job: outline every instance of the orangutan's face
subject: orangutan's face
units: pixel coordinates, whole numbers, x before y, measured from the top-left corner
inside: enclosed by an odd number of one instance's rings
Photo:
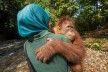
[[[59,29],[61,34],[64,34],[69,30],[73,28],[72,22],[68,21],[64,21],[61,26],[60,29]]]
[[[68,30],[65,34],[65,36],[71,40],[74,40],[75,36],[75,34],[73,30]]]

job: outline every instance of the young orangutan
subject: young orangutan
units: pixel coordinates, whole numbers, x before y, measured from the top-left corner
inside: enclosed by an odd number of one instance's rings
[[[48,38],[49,42],[43,46],[39,48],[40,49],[36,51],[37,59],[43,62],[45,62],[51,58],[49,57],[51,57],[56,54],[60,54],[61,55],[65,58],[66,58],[68,62],[70,62],[71,67],[71,71],[74,72],[82,72],[82,68],[81,64],[85,56],[85,51],[84,47],[83,42],[79,34],[75,29],[72,21],[70,17],[66,16],[62,17],[57,21],[55,28],[54,26],[54,32],[57,34],[66,34],[67,31],[72,29],[75,34],[74,37],[71,38],[74,38],[72,42],[72,44],[71,44],[64,42],[63,42],[59,40],[51,40],[50,42],[50,38],[49,40]],[[52,52],[46,49],[49,47],[52,47],[53,51],[54,52]]]
[[[59,26],[60,24],[59,23],[61,23],[61,25],[63,24],[66,24],[67,23],[68,24],[68,22],[71,23],[71,21],[69,20],[68,19],[70,19],[70,18],[68,18],[67,15],[66,18],[64,17],[64,19],[67,19],[67,20],[64,20],[62,21],[63,18],[61,19],[61,22],[57,23],[56,26],[54,27],[54,33],[58,34],[58,33],[64,33],[64,34],[67,38],[69,38],[71,41],[73,43],[75,37],[75,34],[73,30],[73,26],[72,27],[71,26],[67,29],[67,31],[65,29],[64,32],[62,32],[60,31],[60,26]],[[72,64],[70,62],[71,72],[82,72],[82,66],[80,62],[79,64]],[[61,26],[62,28],[63,26]],[[60,19],[59,19],[60,20]],[[61,22],[62,22],[62,23]],[[51,39],[50,40],[51,40]]]

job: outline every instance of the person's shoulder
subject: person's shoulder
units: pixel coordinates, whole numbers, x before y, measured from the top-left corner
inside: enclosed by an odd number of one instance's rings
[[[62,34],[58,34],[56,35],[60,36],[61,40],[66,41],[64,42],[69,42],[70,44],[71,40],[66,37],[66,36]]]
[[[55,37],[60,38],[67,38],[63,35],[61,34],[57,34],[51,33],[48,35],[51,37],[57,38]]]
[[[70,41],[65,35],[59,34],[50,33],[49,38],[58,39],[66,42],[70,42]]]

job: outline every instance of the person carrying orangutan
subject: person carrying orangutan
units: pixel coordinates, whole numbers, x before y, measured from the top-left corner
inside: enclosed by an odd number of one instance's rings
[[[68,38],[71,40],[72,44],[72,45],[69,46],[68,44],[67,46],[63,45],[64,43],[60,41],[51,39],[52,38],[47,38],[47,40],[51,43],[52,43],[52,46],[56,49],[61,47],[66,49],[67,47],[68,45],[68,48],[66,51],[65,49],[63,54],[62,48],[60,53],[56,53],[61,55],[65,57],[63,58],[65,58],[70,62],[71,72],[82,72],[83,70],[82,66],[82,62],[84,58],[85,54],[84,46],[82,41],[81,38],[78,33],[74,28],[73,23],[70,17],[68,16],[62,16],[57,22],[55,27],[54,28],[54,33],[59,34],[63,34]],[[40,51],[40,54],[46,54],[45,57],[48,57],[46,59],[42,58],[44,59],[43,62],[47,62],[45,61],[50,60],[50,56],[51,57],[49,53],[49,56],[46,56],[48,52],[44,53],[41,52],[43,52],[42,48],[44,49],[48,46],[46,45],[51,45],[51,44],[47,44],[45,45],[37,50],[36,52],[38,52],[37,55]],[[66,55],[65,55],[65,51],[70,52]],[[42,61],[40,57],[39,56],[36,58],[40,58],[41,62]],[[72,58],[72,59],[68,57],[71,56]]]
[[[60,51],[62,54],[61,50],[62,51],[64,52],[66,48],[67,51],[64,53],[66,56],[70,54],[67,53],[70,53],[68,48],[69,48],[71,47],[67,47],[71,45],[71,41],[63,35],[51,33],[49,30],[48,23],[49,25],[49,16],[47,12],[40,6],[36,4],[30,4],[26,6],[21,10],[19,11],[17,15],[17,19],[18,31],[20,35],[24,38],[30,38],[25,42],[24,47],[25,49],[30,63],[32,68],[31,72],[70,72],[70,67],[68,61],[69,59],[69,62],[74,58],[71,56],[65,59],[61,54],[60,56]],[[67,44],[63,46],[60,46],[62,47],[56,49],[56,48],[53,47],[53,44],[47,41],[47,37],[48,38],[54,39],[54,41],[59,40],[58,43],[59,41],[65,43]],[[42,47],[47,44],[48,44],[47,47],[43,48],[40,48],[41,47]],[[48,60],[46,63],[45,61]],[[50,58],[50,60],[47,59]],[[35,53],[36,50],[36,55]],[[40,49],[39,51],[39,47]],[[42,61],[40,60],[44,60]],[[43,61],[44,61],[44,64],[43,62]],[[68,42],[70,43],[67,43]],[[50,44],[52,45],[49,45]],[[54,45],[55,47],[55,44]]]

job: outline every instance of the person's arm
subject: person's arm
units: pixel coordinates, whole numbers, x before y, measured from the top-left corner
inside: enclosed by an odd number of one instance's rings
[[[70,62],[73,63],[77,63],[81,62],[85,55],[85,51],[84,47],[83,42],[79,34],[75,31],[75,36],[76,34],[75,39],[73,42],[73,44],[71,44],[58,40],[54,40],[46,44],[40,48],[38,49],[41,49],[36,52],[37,56],[37,59],[43,62],[44,61],[45,62],[46,61],[55,54],[59,54],[63,56],[65,58]]]

